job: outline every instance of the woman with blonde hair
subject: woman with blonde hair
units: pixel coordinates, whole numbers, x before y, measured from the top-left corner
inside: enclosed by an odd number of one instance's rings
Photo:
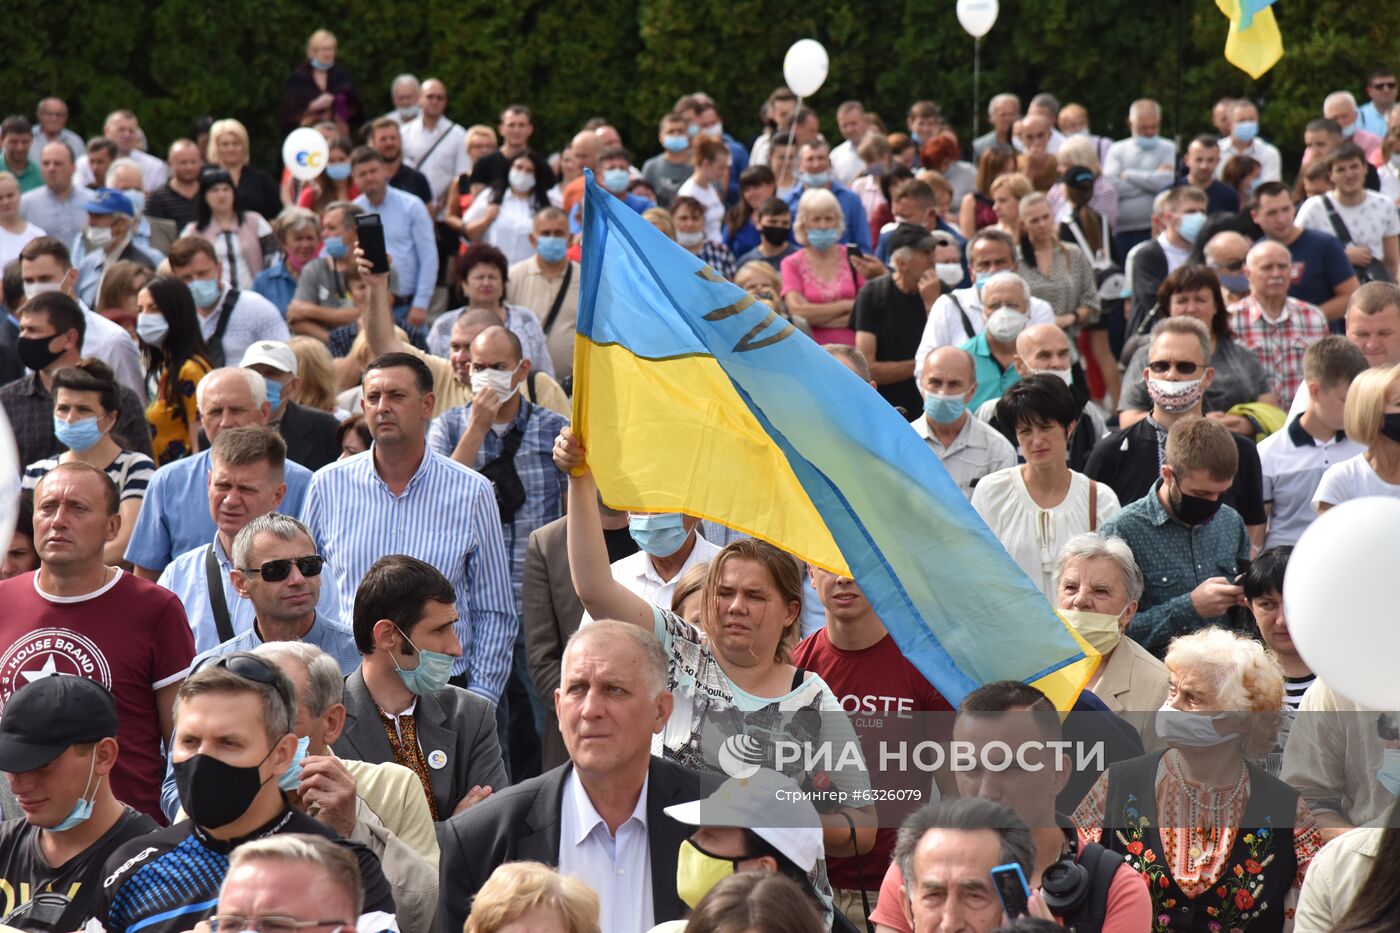
[[[1345,408],[1345,432],[1351,439],[1366,446],[1366,452],[1328,467],[1323,474],[1313,498],[1313,505],[1319,514],[1350,499],[1371,496],[1400,497],[1400,366],[1367,369],[1354,379],[1346,395]]]
[[[280,130],[284,135],[299,126],[320,120],[335,121],[340,136],[348,136],[350,129],[366,121],[364,106],[350,70],[337,60],[338,43],[335,35],[325,28],[318,28],[308,38],[305,57],[293,69],[285,86],[279,113]]]
[[[251,146],[248,132],[242,123],[235,119],[228,118],[215,121],[211,127],[206,155],[207,162],[224,170],[232,180],[242,210],[256,212],[269,222],[278,215],[283,205],[276,181],[264,171],[250,164]]]
[[[1008,233],[1016,241],[1020,240],[1022,232],[1019,210],[1021,199],[1034,192],[1034,186],[1027,176],[1019,172],[1012,172],[1000,176],[991,182],[989,192],[997,221],[993,226]]]
[[[471,912],[465,922],[463,933],[600,933],[600,907],[598,895],[587,884],[541,863],[522,861],[504,863],[495,869],[473,899]]]
[[[999,177],[1016,172],[1018,155],[1012,147],[1003,145],[993,145],[984,151],[978,162],[974,189],[963,197],[959,210],[958,224],[965,238],[970,240],[978,230],[996,224],[999,218],[994,209],[991,186]]]
[[[790,312],[807,320],[818,343],[855,344],[855,334],[849,323],[855,297],[867,278],[886,272],[882,263],[869,257],[857,256],[840,243],[845,227],[844,213],[836,197],[828,189],[811,188],[803,192],[798,204],[794,225],[794,234],[801,248],[782,260],[783,298]]]
[[[697,626],[701,623],[703,599],[703,589],[709,566],[709,562],[697,562],[684,571],[678,580],[672,593],[670,610],[691,624]]]
[[[472,184],[472,172],[468,171],[453,179],[447,195],[443,222],[456,233],[465,236],[464,217],[480,190],[486,186],[480,183]],[[464,145],[471,164],[475,165],[478,160],[498,149],[496,132],[490,127],[482,124],[477,124],[465,129]]]
[[[304,406],[331,413],[343,421],[349,414],[337,407],[336,400],[336,376],[333,360],[325,344],[315,338],[306,336],[295,336],[287,343],[297,360],[297,375],[300,383],[296,392],[289,397],[291,401]]]

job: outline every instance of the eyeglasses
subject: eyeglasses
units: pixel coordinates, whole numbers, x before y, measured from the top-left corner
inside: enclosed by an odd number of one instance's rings
[[[354,929],[354,925],[341,920],[325,920],[301,921],[285,916],[268,916],[253,918],[247,918],[236,915],[214,915],[209,920],[210,929],[216,933],[239,933],[249,930],[259,933],[290,933],[315,927],[332,926],[338,930],[343,928]]]
[[[1222,263],[1212,263],[1211,268],[1222,270],[1233,273],[1238,272],[1244,267],[1244,260],[1240,259]]]
[[[325,560],[319,554],[288,559],[278,559],[265,562],[261,568],[239,568],[244,573],[260,574],[265,582],[281,582],[289,577],[293,563],[305,578],[320,576]]]
[[[1178,374],[1188,376],[1195,374],[1202,365],[1189,361],[1176,361],[1158,360],[1147,363],[1149,370],[1157,374],[1166,374],[1174,369]]]

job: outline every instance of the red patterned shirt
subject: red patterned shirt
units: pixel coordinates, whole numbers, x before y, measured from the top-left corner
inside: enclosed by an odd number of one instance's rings
[[[1287,411],[1303,379],[1303,358],[1307,347],[1328,334],[1327,322],[1321,310],[1314,305],[1291,297],[1286,297],[1282,314],[1275,320],[1268,319],[1253,295],[1230,307],[1231,325],[1238,342],[1253,351],[1269,376],[1272,391],[1278,395],[1281,407]]]

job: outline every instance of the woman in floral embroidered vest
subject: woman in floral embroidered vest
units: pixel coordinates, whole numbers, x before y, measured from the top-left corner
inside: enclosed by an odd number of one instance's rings
[[[1112,765],[1075,812],[1074,820],[1082,840],[1098,842],[1122,855],[1145,878],[1153,895],[1153,930],[1216,933],[1281,931],[1292,912],[1303,875],[1321,841],[1311,810],[1297,792],[1249,762],[1273,748],[1283,701],[1283,676],[1259,643],[1215,626],[1173,640],[1166,655],[1170,695],[1157,716],[1156,729],[1169,750]]]

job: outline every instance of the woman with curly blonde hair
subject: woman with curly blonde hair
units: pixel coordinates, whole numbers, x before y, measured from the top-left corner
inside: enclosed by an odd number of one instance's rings
[[[463,933],[503,933],[507,931],[530,931],[534,933],[600,933],[599,918],[600,909],[598,895],[585,883],[538,862],[513,862],[500,865],[485,882],[473,900],[471,912],[465,923]]]

